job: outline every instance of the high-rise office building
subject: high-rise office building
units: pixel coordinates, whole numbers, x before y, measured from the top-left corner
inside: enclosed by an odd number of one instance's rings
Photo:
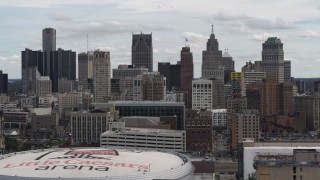
[[[56,51],[52,51],[48,53],[50,53],[50,79],[52,82],[52,92],[58,92],[59,90],[59,79],[63,78],[67,80],[76,80],[76,52],[69,50],[64,50],[60,48]]]
[[[279,83],[283,83],[285,78],[285,71],[284,66],[285,68],[284,61],[284,57],[283,44],[279,38],[275,37],[269,37],[262,45],[262,61],[261,63],[263,72],[266,72],[266,78],[270,81],[276,82]]]
[[[56,49],[56,30],[52,28],[46,28],[42,30],[42,43],[44,53],[46,51],[55,51]]]
[[[170,64],[170,62],[158,62],[158,72],[165,77],[166,77],[166,89],[167,91],[171,91],[172,89],[179,90],[181,87],[181,65],[179,60],[177,63],[178,64]]]
[[[306,84],[304,80],[300,79],[300,80],[295,81],[295,84],[297,88],[298,93],[301,94],[305,93],[306,91]]]
[[[225,52],[222,56],[222,62],[225,68],[225,71],[231,71],[229,72],[235,71],[235,67],[233,59],[231,55],[227,52]]]
[[[284,82],[288,83],[295,83],[293,82],[292,82],[291,77],[291,61],[289,60],[285,60],[284,63]]]
[[[0,71],[0,94],[7,94],[8,92],[8,74],[4,74],[1,69]]]
[[[187,109],[192,107],[192,81],[194,77],[194,72],[193,55],[191,51],[190,52],[190,47],[182,47],[181,54],[180,52],[181,64],[181,75],[180,79],[181,81],[180,85],[182,90],[186,92],[185,101]]]
[[[38,77],[39,76],[43,75],[45,70],[43,60],[43,53],[40,51],[34,51],[30,49],[25,49],[25,50],[21,52],[21,67],[22,73],[21,71],[22,79],[22,93],[31,95],[35,94],[36,84],[36,77],[39,73]]]
[[[316,92],[320,92],[320,81],[314,81],[313,84],[314,88],[313,86],[313,91]]]
[[[206,46],[206,50],[202,52],[202,78],[207,78],[205,79],[214,78],[220,78],[224,79],[224,70],[222,58],[222,51],[219,50],[219,44],[213,32],[213,28],[210,37],[207,42]]]
[[[111,92],[111,69],[110,56],[110,52],[96,50],[98,51],[94,51],[94,66],[93,79],[94,85],[93,84],[94,93],[93,91],[94,97],[94,102],[105,102],[110,98]]]
[[[79,91],[84,92],[89,91],[88,82],[88,80],[93,78],[93,52],[89,51],[86,53],[82,53],[78,54],[78,75]]]
[[[141,33],[139,34],[133,34],[132,41],[132,65],[134,65],[138,67],[143,67],[148,68],[149,72],[152,72],[153,70],[153,53],[152,38],[152,34],[145,34]]]

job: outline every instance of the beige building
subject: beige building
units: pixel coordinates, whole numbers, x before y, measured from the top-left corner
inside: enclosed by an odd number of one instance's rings
[[[0,104],[7,103],[10,101],[9,95],[8,97],[6,94],[0,94]]]
[[[100,135],[105,132],[109,129],[109,123],[111,122],[118,121],[119,117],[119,112],[114,109],[114,106],[110,106],[107,108],[102,108],[89,112],[71,112],[71,118],[70,125],[72,140],[72,144],[79,144],[86,143],[86,144],[97,143],[97,145],[100,141]]]
[[[64,111],[64,110],[69,109],[74,110],[72,109],[79,108],[79,93],[75,92],[71,93],[59,94],[58,100],[59,110],[60,115],[62,115]]]
[[[133,78],[133,101],[142,101],[143,97],[143,83],[142,79],[143,81],[142,75],[139,75]]]
[[[52,83],[49,77],[50,76],[39,76],[41,77],[37,78],[36,83],[36,95],[41,97],[51,95],[52,91]]]
[[[320,179],[320,171],[319,167],[320,159],[320,152],[315,149],[293,149],[293,155],[289,154],[279,153],[270,154],[272,153],[259,154],[255,156],[254,163],[253,165],[256,170],[256,180],[282,180],[286,179],[299,180],[305,180]]]
[[[62,94],[72,92],[76,90],[76,92],[78,88],[77,87],[77,82],[73,80],[68,80],[64,78],[60,79],[59,78],[58,84],[59,82],[59,93]]]
[[[110,52],[102,51],[96,50],[98,51],[94,51],[94,69],[93,76],[94,102],[107,102],[109,99],[111,95],[111,69],[110,56]]]
[[[258,141],[259,137],[259,123],[260,119],[259,112],[258,110],[246,109],[248,110],[245,110],[241,113],[232,113],[231,116],[231,141],[232,149],[234,149],[234,150],[238,148],[238,143],[242,142],[245,138],[252,138]]]

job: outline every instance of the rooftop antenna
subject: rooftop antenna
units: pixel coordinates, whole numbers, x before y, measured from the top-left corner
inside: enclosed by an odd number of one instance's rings
[[[87,34],[87,54],[88,52],[88,32]]]
[[[213,24],[212,27],[211,34],[214,34]]]
[[[187,44],[188,40],[185,36],[185,47],[187,47]]]

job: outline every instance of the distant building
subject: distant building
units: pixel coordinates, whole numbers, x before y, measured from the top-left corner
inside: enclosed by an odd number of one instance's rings
[[[98,51],[94,51],[94,62],[93,67],[94,65],[93,80],[93,84],[94,92],[93,90],[94,98],[94,102],[107,102],[109,99],[111,95],[111,72],[110,53],[108,52],[102,51],[96,50]]]
[[[106,132],[109,128],[109,122],[117,121],[119,117],[118,116],[118,112],[111,108],[102,108],[89,112],[71,112],[71,121],[70,123],[72,140],[72,144],[89,144],[94,143],[96,144],[100,142],[100,137],[102,133]]]
[[[295,81],[295,84],[297,88],[298,93],[301,94],[305,93],[306,91],[306,85],[305,81],[300,79],[300,80]]]
[[[101,134],[100,147],[115,147],[139,149],[148,149],[165,151],[169,151],[182,152],[186,151],[186,134],[185,130],[178,130],[158,129],[136,128],[129,128],[125,127],[125,123],[123,122],[109,123],[109,130]]]
[[[153,117],[158,116],[158,117],[165,116],[176,116],[177,118],[177,129],[179,130],[183,130],[184,128],[185,116],[185,106],[183,102],[176,102],[156,101],[112,101],[114,102],[102,103],[95,103],[93,104],[95,108],[106,107],[111,106],[109,105],[114,105],[116,110],[120,112],[119,113],[120,117],[137,116],[149,116]]]
[[[222,80],[218,79],[210,79],[212,80],[204,79],[197,79],[192,81],[192,109],[196,110],[205,109],[215,109],[224,108],[225,106],[225,98],[224,85]]]
[[[43,51],[56,51],[56,30],[53,28],[46,28],[42,30],[42,41]]]
[[[133,101],[142,101],[143,99],[143,76],[141,75],[139,75],[134,78],[133,79]]]
[[[235,70],[235,67],[233,59],[231,55],[227,52],[225,52],[222,56],[222,62],[225,68],[225,71],[232,72]]]
[[[181,87],[181,75],[180,77],[181,71],[181,65],[179,61],[178,62],[177,64],[172,64],[171,66],[170,62],[158,62],[158,72],[166,78],[166,89],[167,91],[171,91],[173,89],[180,89]]]
[[[0,69],[0,94],[8,94],[8,74],[4,74]]]
[[[64,78],[60,79],[59,80],[59,94],[69,93],[71,92],[78,91],[78,85],[77,81],[72,80],[68,80]],[[81,90],[80,92],[82,92]]]
[[[259,126],[260,118],[259,111],[257,110],[253,110],[247,109],[249,110],[245,110],[241,113],[232,113],[231,116],[231,145],[232,149],[237,149],[238,147],[238,143],[242,142],[245,138],[252,138],[256,141],[260,140],[259,139],[259,130],[260,130]]]
[[[148,69],[146,68],[140,67],[136,67],[132,65],[119,65],[117,69],[113,69],[113,78],[115,79],[119,79],[119,91],[125,100],[133,100],[133,80],[136,76],[141,75],[144,73],[148,72]]]
[[[186,92],[185,98],[184,98],[186,105],[187,108],[191,108],[192,106],[192,81],[194,77],[194,72],[193,55],[191,51],[190,52],[190,47],[182,47],[182,49],[180,55],[181,68],[180,81],[181,90]]]
[[[301,112],[307,113],[306,114],[306,125],[308,130],[319,130],[320,128],[320,95],[318,94],[314,94],[310,96],[295,96],[294,99],[294,112],[302,113]]]
[[[256,170],[256,175],[257,179],[271,179],[275,180],[292,179],[300,180],[307,179],[320,179],[320,171],[317,164],[320,162],[320,158],[317,158],[320,153],[317,149],[293,149],[293,155],[289,154],[280,153],[270,154],[266,153],[258,154],[255,156],[253,165]],[[281,176],[278,175],[281,174]]]
[[[140,33],[142,34],[133,34],[132,37],[132,47],[131,52],[132,58],[132,62],[131,64],[136,66],[137,67],[143,67],[148,68],[149,72],[152,72],[153,70],[153,51],[152,38],[152,34],[146,34]]]
[[[210,79],[211,78],[219,78],[223,80],[224,78],[224,68],[222,60],[222,52],[223,51],[219,50],[219,44],[215,36],[212,27],[212,31],[210,37],[207,42],[206,46],[206,50],[202,52],[202,78]]]
[[[43,115],[32,114],[31,119],[31,125],[32,137],[38,139],[48,139],[55,138],[57,135],[57,131],[59,124],[59,117],[58,113],[52,113]]]
[[[227,109],[213,109],[215,110],[211,110],[212,114],[212,126],[219,127],[223,126],[223,127],[227,126]]]
[[[43,76],[39,77],[36,81],[36,95],[41,97],[50,96],[52,92],[51,89],[52,91],[52,83],[49,77],[47,76]]]
[[[212,143],[213,145],[212,136],[212,115],[211,111],[202,110],[197,112],[196,110],[187,110],[186,113],[186,124],[185,128],[187,135],[187,151],[194,151],[208,153],[212,153]]]
[[[58,101],[59,111],[60,115],[62,115],[66,109],[74,110],[78,110],[80,106],[79,98],[79,94],[78,92],[75,92],[71,93],[59,94]]]
[[[1,154],[4,153],[5,147],[4,131],[4,124],[3,111],[0,110],[0,150]]]
[[[266,78],[270,81],[276,82],[279,83],[283,83],[285,78],[285,74],[284,70],[285,66],[284,57],[283,44],[279,38],[275,37],[269,37],[262,45],[262,68],[263,72],[266,72]]]
[[[320,92],[320,81],[314,81],[313,85],[314,83],[314,92]]]
[[[92,51],[88,51],[87,53],[83,52],[78,54],[78,75],[79,91],[82,92],[88,91],[92,92],[88,81],[89,81],[93,79],[93,70],[94,72],[93,62],[94,56]]]
[[[166,92],[166,78],[161,75],[158,73],[152,72],[154,73],[146,73],[142,75],[142,86],[143,90],[142,99],[145,101],[160,101],[165,100]]]

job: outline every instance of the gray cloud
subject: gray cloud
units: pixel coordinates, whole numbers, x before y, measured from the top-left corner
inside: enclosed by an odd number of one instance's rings
[[[235,22],[240,23],[244,26],[241,28],[245,29],[245,27],[251,28],[254,29],[287,29],[296,28],[296,25],[295,25],[291,23],[287,22],[280,18],[274,19],[276,20],[271,20],[260,18],[252,17],[245,15],[234,15],[228,14],[224,12],[220,12],[216,14],[215,14],[212,16],[213,20],[225,23],[228,22]],[[230,24],[233,25],[235,24]]]
[[[11,55],[13,56],[4,57],[0,57],[0,63],[7,64],[9,63],[14,64],[20,65],[20,63],[21,59],[19,55]]]
[[[209,37],[205,35],[192,32],[185,32],[180,35],[184,38],[188,38],[186,39],[190,42],[205,42]]]
[[[100,36],[106,34],[115,34],[122,33],[135,32],[139,32],[166,31],[171,31],[172,29],[168,27],[159,25],[151,25],[132,23],[123,22],[115,21],[111,21],[107,22],[90,22],[79,26],[75,26],[65,27],[61,28],[62,32],[66,33],[66,35],[71,37],[75,37],[84,36],[82,35],[88,33],[92,36]]]
[[[59,12],[53,12],[46,15],[53,20],[58,21],[72,21],[71,17],[70,17],[63,13]]]

